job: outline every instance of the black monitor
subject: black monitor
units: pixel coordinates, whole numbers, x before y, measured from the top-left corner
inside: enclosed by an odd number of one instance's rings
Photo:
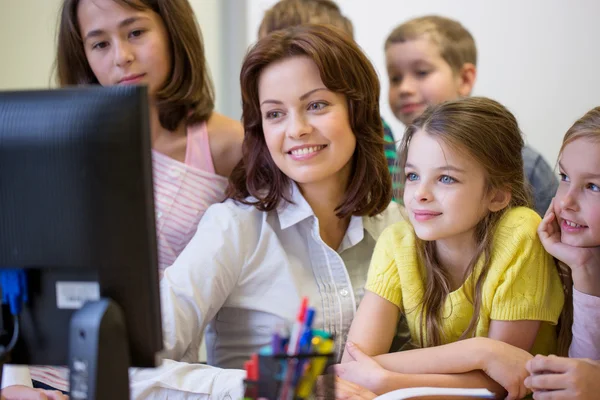
[[[74,393],[74,367],[80,378],[95,374],[96,378],[111,371],[97,371],[94,364],[110,362],[114,371],[119,360],[138,367],[154,367],[158,363],[157,354],[162,348],[157,252],[152,179],[152,167],[147,88],[131,86],[106,88],[95,86],[50,90],[0,92],[0,268],[16,268],[25,272],[28,289],[28,299],[19,316],[20,335],[6,362],[13,364],[68,365],[71,369],[71,398],[86,393]],[[3,330],[10,340],[10,314],[3,305]],[[90,388],[85,379],[79,389],[98,393],[102,388]],[[124,343],[117,343],[120,334],[125,338]]]

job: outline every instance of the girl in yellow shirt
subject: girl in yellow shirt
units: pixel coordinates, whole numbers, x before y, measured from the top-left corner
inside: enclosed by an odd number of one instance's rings
[[[379,238],[372,260],[364,297],[348,335],[348,342],[371,356],[388,353],[400,314],[405,314],[414,344],[422,348],[439,346],[472,337],[490,337],[535,353],[547,354],[556,350],[557,341],[555,327],[564,303],[562,283],[552,258],[544,249],[535,231],[541,219],[529,207],[530,199],[524,178],[521,152],[523,141],[516,119],[504,106],[490,99],[474,97],[444,103],[429,109],[406,130],[400,150],[400,161],[405,173],[403,198],[409,220],[390,226]],[[504,389],[480,372],[452,375],[393,375],[393,380],[381,380],[349,371],[359,371],[343,364],[336,371],[342,378],[352,380],[376,393],[409,386],[482,387],[498,391]],[[440,348],[438,360],[434,348],[423,363],[431,363],[433,357],[442,366],[445,353]],[[418,372],[419,357],[410,357],[411,366]],[[354,361],[348,351],[341,362]]]

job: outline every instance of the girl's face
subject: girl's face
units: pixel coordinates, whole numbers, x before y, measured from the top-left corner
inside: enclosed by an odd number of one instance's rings
[[[323,83],[317,66],[308,56],[294,56],[267,66],[260,75],[258,86],[264,136],[269,151],[277,167],[287,176],[298,183],[300,187],[304,185],[327,182],[337,187],[348,182],[351,168],[351,162],[356,146],[356,139],[350,125],[346,97],[341,94],[330,91]]]
[[[410,220],[418,237],[424,241],[456,240],[461,244],[473,243],[475,226],[491,211],[497,211],[486,183],[486,174],[484,168],[472,158],[465,155],[466,151],[458,151],[425,131],[420,130],[415,133],[410,141],[405,168],[406,179],[403,199]]]
[[[166,82],[171,72],[171,55],[169,37],[162,18],[157,14],[149,9],[140,11],[124,6],[113,0],[81,0],[77,10],[77,16],[86,56],[89,64],[100,84],[104,86],[134,84],[146,84],[152,97]]]
[[[579,138],[566,145],[559,159],[560,182],[554,202],[554,211],[561,230],[561,241],[566,244],[579,247],[591,247],[600,246],[600,142],[587,138]]]

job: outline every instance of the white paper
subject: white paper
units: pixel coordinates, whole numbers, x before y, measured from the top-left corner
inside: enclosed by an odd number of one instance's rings
[[[409,388],[401,389],[389,392],[375,398],[375,400],[400,400],[423,396],[463,396],[481,398],[495,398],[495,394],[486,389],[476,389],[454,388],[421,387],[416,388]]]

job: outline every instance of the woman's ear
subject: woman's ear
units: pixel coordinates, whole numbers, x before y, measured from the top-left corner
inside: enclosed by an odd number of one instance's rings
[[[496,212],[501,210],[507,207],[510,202],[512,197],[511,192],[507,189],[492,189],[491,196],[488,208],[491,212]]]

